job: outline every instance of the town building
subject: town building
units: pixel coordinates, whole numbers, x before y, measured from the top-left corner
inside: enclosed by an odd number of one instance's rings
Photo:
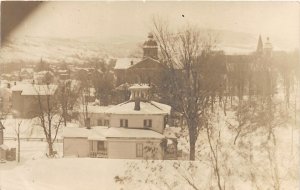
[[[18,83],[11,87],[12,93],[12,112],[15,116],[25,118],[32,118],[38,115],[40,110],[40,106],[41,104],[44,109],[46,109],[48,105],[47,100],[53,98],[57,91],[58,86],[53,84],[49,85],[39,85],[27,83]]]
[[[125,83],[133,84],[135,83],[139,83],[158,84],[161,80],[164,68],[164,67],[160,62],[158,58],[158,45],[154,38],[151,32],[148,36],[148,40],[144,42],[143,47],[143,58],[120,58],[116,60],[116,64],[114,70],[116,77],[116,85],[118,86]]]
[[[151,100],[149,94],[150,86],[143,84],[135,84],[129,88],[131,92],[130,100],[107,108],[100,107],[96,117],[88,118],[90,123],[78,128],[66,127],[63,132],[63,154],[66,158],[67,156],[90,157],[99,157],[125,159],[176,159],[177,145],[177,140],[173,138],[169,140],[164,134],[164,130],[166,126],[168,117],[171,111],[171,107]]]

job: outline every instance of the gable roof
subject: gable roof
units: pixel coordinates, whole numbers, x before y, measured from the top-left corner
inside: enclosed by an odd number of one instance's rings
[[[164,66],[157,60],[150,57],[146,57],[144,58],[140,61],[133,65],[128,68],[130,69],[134,68],[143,67],[141,68],[149,67],[153,68],[153,66],[160,67]]]
[[[31,86],[24,89],[23,90],[21,94],[22,95],[51,95],[55,94],[56,91],[58,86],[56,85],[31,85]]]
[[[116,62],[116,64],[114,68],[115,69],[127,69],[139,62],[141,61],[141,58],[118,58]]]
[[[53,95],[56,91],[58,87],[57,85],[35,85],[27,83],[23,83],[15,85],[10,89],[13,91],[21,91],[21,95]]]

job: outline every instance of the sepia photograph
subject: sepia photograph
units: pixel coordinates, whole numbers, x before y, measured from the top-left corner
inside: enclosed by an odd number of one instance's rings
[[[0,190],[300,190],[300,49],[300,1],[144,1],[0,1]]]

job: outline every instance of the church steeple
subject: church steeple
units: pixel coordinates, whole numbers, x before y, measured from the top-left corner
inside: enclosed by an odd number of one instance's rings
[[[148,40],[144,42],[143,47],[143,52],[144,52],[143,56],[144,58],[149,57],[154,59],[158,59],[158,47],[157,43],[154,38],[152,33],[149,33],[148,36]]]
[[[263,53],[263,44],[262,39],[260,34],[259,37],[257,47],[256,52],[258,55],[262,55]]]

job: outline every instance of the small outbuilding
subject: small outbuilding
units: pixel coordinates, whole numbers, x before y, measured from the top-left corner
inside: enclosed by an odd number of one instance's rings
[[[0,144],[0,160],[6,160],[6,155],[9,149],[6,145],[2,144],[1,146]]]

